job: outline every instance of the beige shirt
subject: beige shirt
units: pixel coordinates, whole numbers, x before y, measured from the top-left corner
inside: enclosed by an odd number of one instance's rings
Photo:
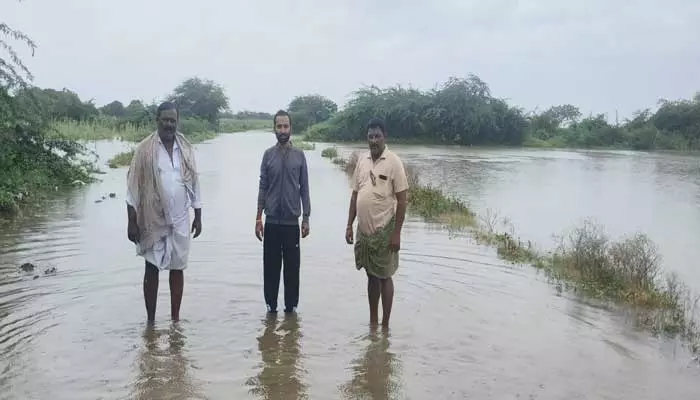
[[[369,151],[360,155],[352,177],[352,189],[357,192],[357,210],[358,228],[362,233],[370,235],[387,224],[395,214],[397,201],[395,194],[408,189],[408,181],[402,161],[396,154],[385,147],[384,153],[374,162]]]

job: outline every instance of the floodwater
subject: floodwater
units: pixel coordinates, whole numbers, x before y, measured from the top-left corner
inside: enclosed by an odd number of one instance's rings
[[[570,399],[697,399],[700,370],[678,343],[661,341],[633,328],[623,316],[558,292],[531,268],[507,265],[496,257],[494,250],[428,227],[412,218],[405,223],[391,330],[374,332],[369,329],[364,274],[353,269],[351,248],[343,242],[349,192],[346,176],[320,155],[323,145],[307,153],[311,179],[312,209],[311,236],[302,241],[302,290],[298,315],[266,318],[262,289],[262,246],[253,235],[259,161],[263,151],[275,139],[268,133],[243,133],[223,136],[197,146],[204,200],[202,236],[194,240],[186,280],[181,323],[170,323],[167,276],[161,278],[156,326],[147,328],[141,290],[143,264],[127,240],[124,195],[125,169],[108,170],[103,181],[57,197],[29,218],[0,232],[0,399]],[[665,241],[664,251],[684,248],[686,256],[675,255],[680,273],[697,278],[688,261],[697,249],[684,247],[700,233],[686,228],[697,221],[694,163],[670,156],[641,156],[633,154],[395,147],[400,155],[423,165],[424,179],[449,186],[480,210],[491,207],[512,218],[519,233],[540,243],[573,220],[594,211],[620,231],[644,227]],[[22,275],[15,267],[25,261],[57,268],[56,274]],[[121,145],[105,141],[95,146],[104,163]],[[117,197],[94,202],[113,191]]]

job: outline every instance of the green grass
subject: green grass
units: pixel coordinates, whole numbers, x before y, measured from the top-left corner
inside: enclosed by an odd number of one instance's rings
[[[54,121],[50,124],[52,129],[48,136],[51,137],[58,137],[80,141],[111,140],[120,140],[132,142],[139,142],[155,130],[155,126],[151,128],[141,127],[133,124],[121,122],[114,120],[101,119],[103,120],[82,122],[70,121]],[[180,122],[180,130],[191,142],[196,143],[211,139],[217,136],[215,131],[210,128],[207,122],[195,119],[182,119]]]
[[[589,221],[561,236],[559,245],[553,252],[543,253],[518,238],[506,219],[499,225],[499,219],[490,212],[479,218],[459,199],[449,196],[440,190],[421,184],[417,171],[410,165],[405,165],[409,180],[408,213],[425,218],[427,222],[441,224],[444,228],[452,230],[464,230],[479,243],[494,246],[499,257],[515,264],[529,264],[544,272],[548,278],[558,289],[567,290],[603,301],[608,301],[634,311],[638,325],[656,333],[679,335],[687,340],[693,352],[700,352],[700,329],[696,307],[699,299],[673,275],[663,277],[661,269],[661,258],[655,244],[643,234],[639,233],[616,240],[609,238],[600,226]],[[356,151],[346,160],[336,157],[328,157],[349,175],[353,173],[360,152]],[[502,225],[506,228],[503,232],[497,228]]]
[[[298,148],[305,151],[314,150],[315,150],[316,147],[314,143],[306,142],[302,140],[295,140],[294,143],[294,147]]]
[[[50,137],[61,137],[72,140],[84,141],[105,140],[109,140],[113,139],[136,142],[140,141],[153,131],[127,123],[119,125],[112,121],[101,120],[97,121],[79,122],[71,120],[66,121],[52,121],[51,126],[52,130],[49,134]]]
[[[337,148],[333,147],[332,147],[324,149],[321,153],[321,156],[327,158],[334,159],[338,157],[338,153]]]
[[[112,169],[122,167],[129,166],[134,154],[134,150],[129,150],[131,151],[123,152],[119,153],[110,159],[108,161],[108,166]]]
[[[259,130],[272,131],[272,120],[253,120],[225,119],[221,119],[219,123],[219,127],[218,131],[222,133],[233,133],[246,131]]]

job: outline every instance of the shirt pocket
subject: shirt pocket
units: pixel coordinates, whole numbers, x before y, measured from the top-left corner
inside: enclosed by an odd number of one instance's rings
[[[372,178],[368,176],[369,183],[372,188],[372,192],[375,198],[379,200],[383,200],[391,196],[392,192],[392,184],[389,176],[385,173],[378,173],[375,171],[371,171],[374,176],[374,185],[372,182]],[[380,175],[387,178],[383,180]]]

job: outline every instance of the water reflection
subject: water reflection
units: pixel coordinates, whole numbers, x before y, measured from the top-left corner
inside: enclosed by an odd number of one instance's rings
[[[401,367],[399,358],[389,350],[390,346],[390,335],[389,330],[384,329],[380,332],[373,328],[366,338],[367,344],[362,355],[352,363],[353,377],[349,382],[341,386],[341,391],[346,399],[369,399],[378,400],[398,398],[401,390],[400,373]]]
[[[138,358],[138,377],[131,398],[140,400],[163,399],[206,399],[199,392],[189,372],[189,362],[182,352],[185,345],[186,336],[183,331],[181,323],[172,323],[168,329],[158,329],[149,324],[145,329],[143,335],[143,346]],[[163,348],[165,344],[161,343],[161,336],[167,340],[167,348]]]
[[[263,363],[263,367],[255,379],[249,383],[254,387],[250,389],[250,393],[267,400],[272,399],[304,399],[308,398],[306,391],[308,386],[303,382],[303,372],[300,366],[300,339],[302,335],[300,331],[300,320],[297,314],[285,314],[281,322],[276,315],[268,315],[264,321],[264,332],[258,339],[258,345]]]

